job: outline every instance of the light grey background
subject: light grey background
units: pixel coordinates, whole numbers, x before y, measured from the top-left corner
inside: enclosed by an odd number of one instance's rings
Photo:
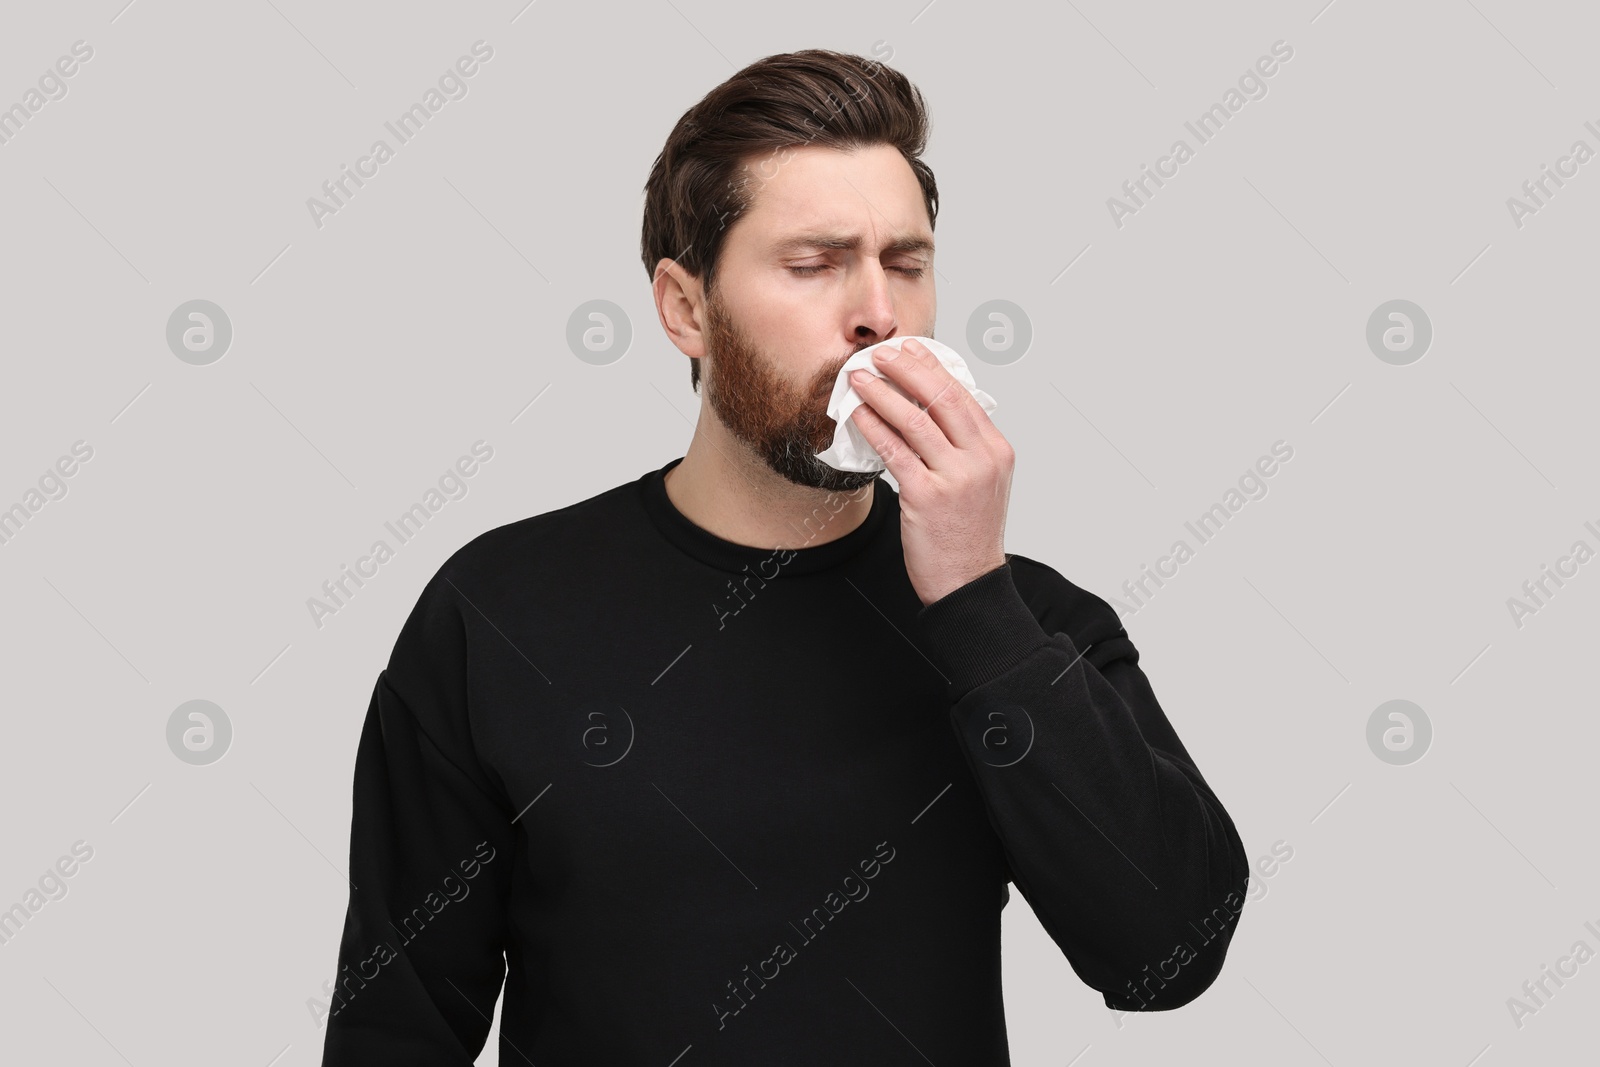
[[[7,7],[0,39],[0,105],[13,103],[79,39],[95,54],[0,152],[4,214],[0,506],[10,507],[79,439],[94,455],[0,552],[5,692],[0,907],[16,902],[79,839],[95,854],[0,952],[4,1059],[77,1063],[315,1065],[323,1042],[306,1003],[333,974],[345,906],[351,764],[373,683],[421,586],[450,553],[482,530],[586,498],[684,454],[697,411],[684,359],[661,335],[638,254],[642,182],[676,117],[739,66],[771,53],[818,45],[887,58],[928,94],[939,188],[939,336],[967,353],[967,319],[986,300],[1009,299],[1030,316],[1033,344],[1015,363],[971,363],[1019,457],[1006,544],[1111,599],[1280,439],[1294,458],[1126,624],[1167,713],[1233,815],[1252,857],[1294,848],[1246,911],[1218,984],[1181,1012],[1116,1018],[1076,977],[1016,894],[1005,913],[1006,995],[1016,1064],[1143,1064],[1204,1057],[1270,1064],[1551,1063],[1593,1059],[1600,960],[1590,961],[1518,1028],[1506,1002],[1600,922],[1593,661],[1600,562],[1589,562],[1519,628],[1506,602],[1600,522],[1593,425],[1598,159],[1517,227],[1506,202],[1600,123],[1593,6],[1480,0],[1204,4],[826,3],[756,9],[724,2],[384,4],[106,2]],[[480,38],[495,49],[468,86],[319,230],[305,205]],[[320,630],[305,605],[480,438],[495,456]],[[1295,51],[1253,99],[1120,229],[1106,202],[1158,157],[1278,39]],[[1423,307],[1435,334],[1422,360],[1396,367],[1367,348],[1368,315],[1394,298]],[[1368,717],[1391,698],[1418,704],[1434,728],[1425,758],[1395,767],[1367,748]],[[567,349],[568,315],[597,298],[625,309],[634,337],[622,359],[597,367]],[[167,318],[195,298],[224,308],[234,335],[222,360],[191,366],[167,348]],[[222,760],[195,767],[168,750],[168,718],[191,699],[222,707],[234,734]]]

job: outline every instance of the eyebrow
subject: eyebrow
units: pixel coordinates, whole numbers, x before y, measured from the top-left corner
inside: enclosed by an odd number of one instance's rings
[[[852,251],[859,249],[862,243],[860,236],[850,234],[819,232],[794,235],[780,240],[773,245],[773,253],[782,255],[810,249]],[[881,252],[893,254],[918,253],[933,254],[934,242],[929,238],[917,236],[903,236],[889,242],[883,246]]]

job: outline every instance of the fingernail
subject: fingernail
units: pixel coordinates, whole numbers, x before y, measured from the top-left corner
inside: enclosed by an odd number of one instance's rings
[[[885,362],[893,360],[900,354],[898,349],[886,346],[873,352],[875,359],[879,362]]]
[[[852,383],[862,383],[872,376],[869,372],[859,368],[852,371],[849,377]]]

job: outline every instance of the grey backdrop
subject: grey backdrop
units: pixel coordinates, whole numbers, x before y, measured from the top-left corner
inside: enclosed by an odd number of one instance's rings
[[[677,116],[738,67],[770,53],[821,45],[878,57],[906,72],[929,96],[941,193],[938,336],[966,353],[1019,456],[1006,545],[1127,606],[1126,624],[1162,702],[1257,858],[1293,849],[1256,887],[1218,984],[1180,1012],[1117,1018],[1078,980],[1017,895],[1005,913],[1005,988],[1016,1064],[1093,1067],[1207,1057],[1268,1064],[1544,1064],[1593,1059],[1600,963],[1588,959],[1537,1003],[1521,987],[1600,931],[1600,868],[1593,843],[1597,728],[1591,666],[1600,584],[1600,486],[1592,456],[1600,86],[1592,5],[1475,0],[1205,4],[825,3],[764,9],[704,0],[584,6],[552,0],[426,5],[101,0],[86,5],[8,5],[0,38],[0,105],[29,111],[0,147],[4,220],[0,504],[28,514],[0,548],[6,693],[0,905],[40,903],[0,950],[4,1059],[99,1064],[315,1065],[323,1036],[307,1003],[332,975],[345,906],[352,757],[374,681],[421,586],[452,551],[485,529],[594,495],[685,452],[698,406],[683,357],[662,336],[637,254],[643,178]],[[314,623],[307,604],[482,439],[494,455],[336,614]],[[315,222],[306,202],[338,176],[480,39],[494,54],[338,211]],[[1281,440],[1294,451],[1206,544],[1185,530]],[[603,359],[568,346],[568,319],[594,299],[617,304],[633,336]],[[1187,129],[1280,42],[1293,51],[1205,144]],[[975,352],[993,300],[1011,301],[1032,328],[1028,345]],[[1195,151],[1140,207],[1121,190],[1182,139]],[[1121,591],[1182,538],[1197,551],[1138,605]],[[1412,302],[1397,351],[1369,343],[1369,319],[1395,299]],[[195,299],[220,308],[192,354],[180,339]],[[210,736],[181,741],[193,700],[212,702]],[[1548,565],[1568,573],[1535,603],[1522,589]],[[1569,174],[1537,203],[1522,190],[1549,167]],[[1413,702],[1408,721],[1373,714],[1391,699]]]

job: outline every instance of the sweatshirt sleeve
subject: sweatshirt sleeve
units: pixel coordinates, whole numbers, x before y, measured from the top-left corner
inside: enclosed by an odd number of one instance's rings
[[[506,907],[514,859],[512,817],[497,779],[480,763],[469,727],[467,620],[460,597],[440,570],[422,594],[399,635],[387,668],[377,678],[357,750],[354,771],[349,870],[352,883],[324,1040],[323,1067],[469,1066],[484,1046],[505,974]]]
[[[916,617],[931,658],[950,682],[951,718],[1011,869],[1012,880],[1080,978],[1117,1011],[1165,1010],[1182,1006],[1204,993],[1218,974],[1242,908],[1249,875],[1247,856],[1233,822],[1181,743],[1138,665],[1138,653],[1110,606],[1037,561],[1008,553],[1008,562],[921,609]]]

